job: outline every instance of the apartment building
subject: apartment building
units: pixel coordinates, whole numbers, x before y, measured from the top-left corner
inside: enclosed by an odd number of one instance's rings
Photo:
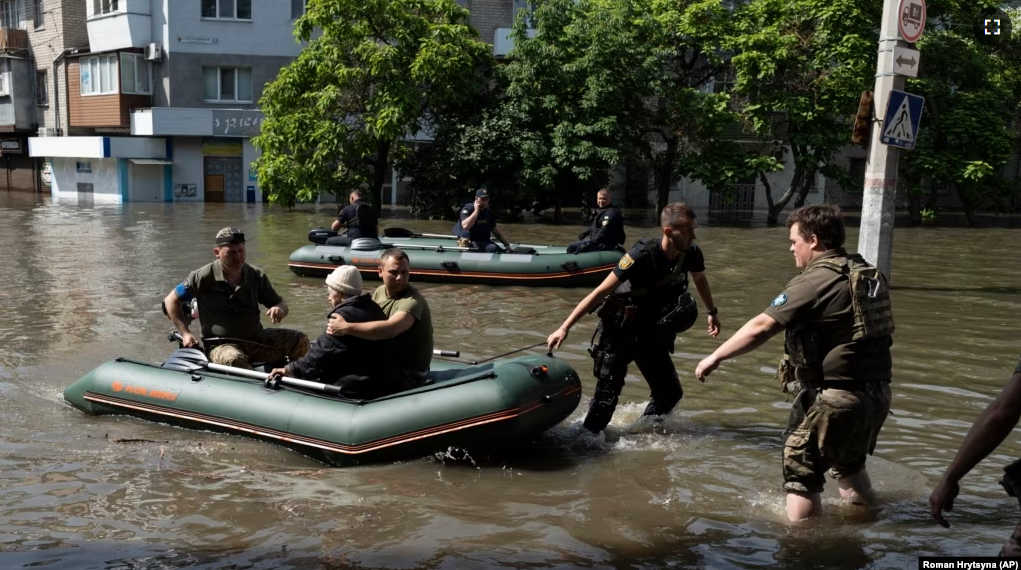
[[[47,158],[54,198],[77,198],[84,194],[99,202],[154,201],[207,201],[260,202],[263,195],[250,165],[258,156],[249,139],[258,133],[263,116],[256,105],[265,87],[302,49],[293,39],[293,22],[304,10],[304,0],[78,0],[87,32],[89,48],[66,53],[67,136],[41,136],[28,139],[30,156]]]

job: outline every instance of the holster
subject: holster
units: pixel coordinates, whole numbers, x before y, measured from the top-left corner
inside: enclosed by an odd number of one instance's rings
[[[635,318],[637,313],[637,307],[624,299],[615,297],[608,297],[598,308],[596,312],[598,316],[605,325],[606,328],[618,331],[622,331],[635,322]]]
[[[785,354],[777,367],[776,378],[783,393],[787,395],[788,401],[790,396],[799,394],[803,388],[800,381],[796,379],[795,368],[791,363],[789,357]]]
[[[1004,475],[999,482],[1009,496],[1017,498],[1019,502],[1019,506],[1021,506],[1021,495],[1018,491],[1021,487],[1021,460],[1017,460],[1010,464],[1004,468]]]

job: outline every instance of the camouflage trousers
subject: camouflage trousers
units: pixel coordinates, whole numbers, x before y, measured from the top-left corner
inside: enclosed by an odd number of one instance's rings
[[[889,413],[891,402],[890,382],[880,381],[864,384],[861,389],[847,390],[832,388],[807,388],[797,395],[791,413],[783,455],[784,490],[788,492],[807,493],[820,493],[823,489],[826,471],[836,480],[853,475],[865,469],[866,457],[873,453],[880,431]]]
[[[295,330],[279,328],[266,328],[261,331],[251,343],[245,342],[218,344],[209,351],[210,362],[228,366],[244,368],[252,368],[252,363],[271,363],[280,361],[287,357],[291,362],[304,356],[310,346],[310,341],[304,333]]]

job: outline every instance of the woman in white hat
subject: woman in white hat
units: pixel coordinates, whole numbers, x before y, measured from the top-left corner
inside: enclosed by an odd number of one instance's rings
[[[282,368],[272,369],[271,374],[318,381],[341,386],[344,397],[356,399],[373,399],[402,391],[403,385],[391,351],[391,342],[387,340],[373,341],[350,336],[339,337],[330,335],[324,331],[311,346],[306,355]],[[370,295],[362,293],[362,277],[354,266],[342,266],[335,269],[326,279],[328,298],[332,308],[330,314],[338,314],[350,322],[366,322],[386,320],[385,312],[372,300]]]

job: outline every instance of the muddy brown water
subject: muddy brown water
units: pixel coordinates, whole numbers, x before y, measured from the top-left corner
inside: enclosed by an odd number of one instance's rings
[[[1001,467],[1021,454],[1017,431],[966,479],[948,531],[930,522],[926,497],[975,417],[1001,389],[1021,352],[1021,268],[1016,262],[1021,236],[1013,229],[897,228],[894,257],[895,357],[893,411],[869,465],[883,508],[865,513],[839,504],[832,481],[824,494],[828,515],[817,529],[793,529],[784,524],[780,471],[781,432],[789,406],[771,380],[780,341],[723,365],[705,386],[692,379],[696,362],[718,344],[699,327],[681,336],[674,356],[686,394],[665,425],[653,428],[638,421],[649,392],[636,370],[631,375],[607,435],[586,437],[579,428],[594,382],[586,347],[596,322],[589,316],[573,331],[560,355],[582,375],[586,396],[575,415],[521,452],[476,458],[456,449],[396,463],[344,469],[330,468],[281,447],[240,437],[179,429],[124,417],[87,417],[62,402],[62,389],[95,366],[117,355],[159,363],[172,348],[158,303],[190,270],[211,260],[212,235],[224,225],[241,226],[248,238],[248,261],[265,269],[292,309],[284,324],[319,335],[328,309],[322,280],[293,276],[285,265],[290,252],[305,243],[308,228],[329,223],[331,208],[285,212],[256,205],[155,204],[103,205],[57,203],[27,195],[0,195],[0,567],[135,569],[178,568],[796,568],[916,568],[919,555],[994,555],[1017,521],[1019,508],[997,485]],[[538,342],[557,327],[588,290],[419,284],[432,307],[438,349],[459,350],[466,359],[485,358]],[[783,229],[721,227],[703,222],[699,235],[726,336],[764,308],[795,272]],[[574,239],[579,227],[529,222],[501,226],[513,241],[561,244]],[[451,222],[386,219],[384,223],[444,234]],[[651,232],[648,228],[628,227],[629,241]],[[857,244],[857,229],[849,230],[849,245]]]

